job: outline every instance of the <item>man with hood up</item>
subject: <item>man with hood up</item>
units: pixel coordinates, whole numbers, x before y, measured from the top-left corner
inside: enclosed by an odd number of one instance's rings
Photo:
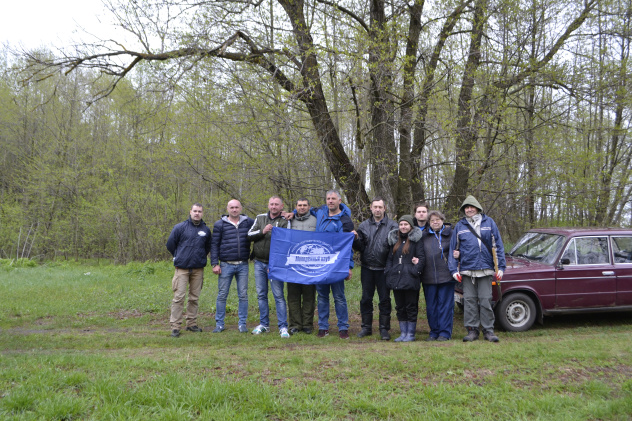
[[[454,226],[454,233],[451,239],[448,265],[451,275],[458,281],[462,281],[464,300],[464,324],[468,332],[462,341],[469,342],[479,339],[479,325],[482,326],[484,338],[491,342],[499,342],[498,338],[494,333],[494,314],[492,306],[492,283],[494,276],[499,282],[506,267],[503,243],[497,226],[493,219],[484,214],[482,206],[472,195],[468,195],[459,210],[466,215]],[[498,262],[498,272],[496,272],[492,253],[494,244],[497,250]]]

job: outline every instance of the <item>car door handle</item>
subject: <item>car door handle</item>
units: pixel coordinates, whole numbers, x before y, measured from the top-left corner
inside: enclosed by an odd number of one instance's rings
[[[607,276],[613,276],[615,275],[614,271],[604,271],[603,270],[602,275]]]

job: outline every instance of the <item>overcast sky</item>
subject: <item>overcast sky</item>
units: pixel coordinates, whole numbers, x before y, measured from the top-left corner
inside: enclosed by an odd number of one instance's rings
[[[62,47],[69,44],[73,40],[79,40],[86,35],[80,35],[80,26],[102,35],[112,31],[112,26],[107,24],[111,19],[105,10],[100,0],[0,0],[0,44],[4,45],[8,42],[11,46],[16,47],[21,45],[27,48],[34,48],[42,46],[55,47]]]

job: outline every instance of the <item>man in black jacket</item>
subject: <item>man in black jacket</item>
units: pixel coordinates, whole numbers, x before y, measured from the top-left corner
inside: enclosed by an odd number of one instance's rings
[[[377,289],[379,301],[379,327],[382,340],[390,340],[390,317],[392,308],[390,294],[386,284],[384,270],[389,249],[388,240],[388,232],[398,229],[398,224],[387,217],[384,200],[380,197],[375,197],[371,203],[372,217],[362,222],[355,233],[354,249],[361,252],[361,274],[362,294],[360,309],[362,322],[361,329],[357,336],[362,337],[372,335],[373,311],[373,298]]]
[[[198,300],[202,289],[204,268],[207,263],[207,256],[211,248],[211,231],[202,220],[203,208],[199,203],[195,203],[190,210],[190,218],[178,224],[173,228],[166,245],[167,249],[172,255],[175,268],[175,272],[172,282],[172,289],[174,293],[174,297],[172,301],[170,321],[172,332],[171,337],[179,337],[183,317],[182,316],[187,288],[190,289],[185,318],[186,318],[186,331],[199,332],[203,331],[197,325]]]
[[[211,264],[213,268],[213,273],[218,275],[218,291],[215,316],[216,322],[214,333],[219,333],[226,329],[224,322],[226,310],[226,302],[233,276],[235,277],[239,302],[238,307],[238,328],[241,333],[248,333],[246,324],[248,312],[248,284],[250,244],[247,234],[255,221],[242,213],[242,206],[239,200],[233,199],[228,202],[227,207],[228,215],[224,215],[214,224],[211,249]]]

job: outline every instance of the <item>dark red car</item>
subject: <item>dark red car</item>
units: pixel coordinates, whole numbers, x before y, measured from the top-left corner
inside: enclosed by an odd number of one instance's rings
[[[549,228],[531,230],[524,234],[510,252],[506,254],[507,268],[501,283],[502,294],[494,287],[494,305],[497,323],[507,331],[526,331],[537,321],[543,324],[543,317],[557,314],[614,311],[632,311],[632,229],[609,229]],[[462,292],[458,284],[454,299],[462,304]]]

